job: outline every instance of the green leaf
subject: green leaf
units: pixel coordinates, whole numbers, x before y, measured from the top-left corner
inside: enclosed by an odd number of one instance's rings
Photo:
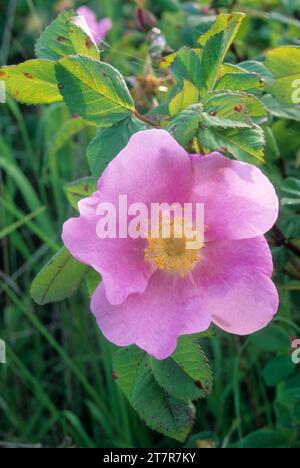
[[[284,194],[288,195],[288,196],[281,199],[281,203],[283,206],[288,205],[288,206],[295,205],[299,205],[300,203],[300,179],[298,179],[290,177],[284,180],[281,186],[281,189]]]
[[[91,298],[102,279],[100,274],[92,268],[89,268],[86,276],[87,288],[90,299]]]
[[[122,348],[114,355],[113,362],[113,367],[116,377],[117,383],[120,387],[130,402],[132,403],[133,394],[136,383],[137,377],[140,371],[141,366],[144,360],[148,360],[146,353],[142,350],[136,346],[129,346],[131,347]]]
[[[55,73],[55,64],[48,60],[29,60],[18,65],[2,67],[0,69],[0,79],[4,81],[9,94],[18,101],[22,103],[35,105],[40,104],[47,104],[62,101],[62,99],[57,84]]]
[[[188,148],[193,139],[197,134],[200,127],[200,122],[202,118],[203,110],[202,104],[196,104],[189,107],[185,110],[176,115],[169,124],[166,129],[182,146]]]
[[[183,47],[176,53],[169,57],[169,61],[164,65],[169,65],[172,72],[178,82],[182,82],[185,80],[189,81],[194,84],[197,88],[200,87],[201,81],[201,61],[199,51],[185,47]]]
[[[183,89],[170,101],[169,106],[169,111],[171,116],[173,116],[185,109],[191,105],[197,103],[199,97],[199,93],[197,89],[190,81],[184,80]]]
[[[203,83],[201,89],[204,94],[213,90],[215,85],[218,78],[219,70],[222,64],[222,58],[221,51],[223,46],[223,42],[224,34],[220,33],[209,38],[204,48],[201,61],[202,65],[202,77]]]
[[[222,78],[224,75],[229,74],[240,74],[245,73],[246,70],[245,70],[239,66],[231,63],[223,63],[221,67],[220,68],[219,74],[219,78]]]
[[[245,96],[238,93],[227,92],[211,93],[202,100],[204,108],[205,114],[204,124],[209,127],[236,128],[248,128],[253,126],[253,123],[251,119],[249,109],[248,109]]]
[[[244,448],[288,448],[290,445],[291,437],[290,433],[286,433],[285,431],[281,430],[272,430],[267,428],[265,429],[261,429],[256,431],[249,434],[243,439],[242,446]]]
[[[295,104],[291,105],[285,104],[280,103],[269,94],[263,96],[262,101],[264,105],[270,113],[272,115],[275,117],[293,120],[300,122],[300,106]]]
[[[61,59],[56,66],[56,74],[60,91],[66,103],[69,107],[71,111],[78,114],[84,119],[92,124],[102,127],[108,127],[119,122],[133,113],[134,109],[134,103],[122,75],[114,68],[108,64],[96,61],[90,58],[83,56],[69,56]]]
[[[187,402],[206,397],[211,392],[212,384],[212,374],[205,355],[200,346],[199,342],[201,335],[180,337],[176,350],[170,358],[162,361],[158,361],[152,358],[150,360],[152,370],[155,379],[159,385],[173,397]]]
[[[48,263],[36,277],[32,284],[30,292],[31,296],[39,305],[43,305],[54,302],[61,301],[74,295],[78,290],[85,276],[87,269],[87,267],[75,260],[65,248],[62,248]]]
[[[244,95],[245,103],[251,118],[254,122],[255,124],[260,125],[267,123],[268,119],[268,112],[262,101],[257,97],[253,95],[245,93],[240,93]]]
[[[89,145],[87,151],[87,157],[91,172],[95,180],[97,181],[109,163],[127,144],[132,135],[139,131],[147,129],[146,125],[135,117],[133,116],[123,120],[114,126],[107,128],[99,129],[96,136]]]
[[[95,180],[91,177],[86,177],[81,179],[74,182],[69,183],[64,186],[64,190],[67,196],[68,200],[70,204],[73,208],[78,209],[78,203],[82,198],[90,196],[96,191],[96,185]]]
[[[212,383],[212,375],[207,361],[198,343],[199,337],[211,336],[211,331],[205,333],[191,336],[181,337],[177,348],[173,355],[165,361],[156,361],[136,346],[132,346],[120,349],[114,356],[113,365],[116,381],[134,408],[149,427],[177,440],[184,441],[191,429],[195,418],[195,409],[190,401],[206,396],[210,392]]]
[[[203,98],[202,102],[204,106],[204,111],[214,117],[214,121],[224,120],[224,125],[219,125],[224,127],[237,126],[239,122],[241,126],[253,126],[253,123],[261,124],[267,121],[268,113],[266,108],[258,97],[248,93],[243,92],[219,91],[215,91]],[[226,124],[227,119],[230,121]],[[237,125],[233,125],[235,121]],[[232,120],[232,125],[229,124]]]
[[[141,417],[151,429],[158,431],[167,436],[175,439],[181,442],[185,441],[193,426],[195,421],[196,410],[192,403],[186,403],[180,400],[174,398],[169,395],[159,386],[154,378],[150,368],[149,362],[144,361],[141,366],[134,389],[132,398],[133,406]]]
[[[99,61],[100,52],[92,37],[91,32],[88,30],[87,25],[83,17],[77,15],[74,11],[71,10],[66,12],[62,12],[44,31],[41,35],[36,44],[36,57],[56,61],[65,56],[79,54],[85,55]]]
[[[217,80],[221,78],[224,73],[229,71],[233,74],[238,71],[243,73],[240,83],[236,83],[236,79],[232,78],[224,83],[224,86],[228,84],[235,90],[239,89],[246,90],[259,89],[263,86],[263,82],[258,74],[247,73],[242,69],[233,65],[224,66],[223,61],[237,33],[245,15],[241,13],[235,13],[231,15],[227,14],[219,15],[212,28],[199,39],[199,43],[202,49],[189,49],[185,47],[165,58],[162,63],[162,67],[169,67],[178,81],[186,80],[192,83],[200,90],[202,95],[209,91],[213,90]],[[226,89],[221,82],[219,89]]]
[[[300,104],[300,47],[292,46],[287,46],[270,50],[266,54],[266,59],[265,64],[268,69],[274,75],[274,82],[268,87],[269,91],[280,103],[287,104]]]
[[[87,123],[80,118],[72,118],[72,119],[65,121],[54,136],[48,145],[47,152],[45,158],[45,163],[48,164],[51,159],[54,158],[57,153],[66,143],[70,141],[73,136],[74,136],[82,130],[87,127]]]
[[[292,361],[291,356],[287,355],[282,356],[278,356],[270,360],[264,368],[262,372],[262,375],[265,381],[268,386],[274,386],[278,383],[284,380],[295,372],[295,365]]]
[[[222,44],[221,55],[222,63],[239,30],[242,23],[245,17],[245,13],[235,13],[231,14],[219,14],[214,24],[210,30],[199,38],[198,42],[200,46],[204,47],[210,39],[220,33],[224,33]]]
[[[203,47],[203,51],[201,59],[202,77],[202,89],[207,92],[213,90],[219,75],[219,71],[227,53],[237,34],[245,15],[241,13],[236,13],[232,14],[222,14],[217,17],[216,21],[210,30],[201,36],[198,42]]]
[[[264,162],[264,151],[265,139],[263,130],[259,126],[255,125],[253,128],[231,129],[212,128],[206,129],[202,129],[199,133],[199,141],[201,146],[205,148],[207,152],[215,151],[219,151],[223,153],[228,153],[240,160],[253,163],[253,158],[261,162]]]
[[[280,325],[270,324],[269,326],[258,332],[253,334],[248,338],[250,342],[254,348],[264,352],[274,352],[272,353],[285,352],[289,348],[290,344],[290,338],[288,334]]]
[[[265,85],[265,83],[261,76],[255,73],[240,72],[242,73],[228,73],[222,76],[215,86],[215,90],[227,90],[236,91],[241,92],[239,91],[244,91],[252,93],[262,92]]]
[[[295,437],[295,427],[299,427],[300,423],[300,393],[299,378],[299,374],[296,370],[296,372],[280,386],[277,393],[277,397],[275,406],[277,418],[279,423],[284,427],[290,428],[292,429],[292,433]]]
[[[263,125],[262,127],[264,132],[266,141],[265,152],[265,159],[269,162],[274,162],[279,160],[280,158],[280,153],[278,145],[274,134],[272,128],[267,125]]]
[[[285,179],[281,187],[281,190],[290,195],[296,197],[300,199],[300,179],[298,179],[290,177],[290,178]]]
[[[262,62],[260,62],[253,60],[248,60],[250,61],[246,61],[239,63],[238,67],[242,70],[244,71],[248,71],[250,73],[255,73],[261,76],[265,82],[267,84],[271,84],[273,81],[273,77],[272,73],[268,70]]]

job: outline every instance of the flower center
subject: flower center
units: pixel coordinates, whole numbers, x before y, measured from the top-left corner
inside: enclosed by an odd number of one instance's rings
[[[148,245],[144,251],[146,260],[153,261],[159,270],[173,271],[177,272],[182,276],[184,276],[193,270],[200,257],[200,251],[203,246],[203,243],[198,244],[195,249],[194,241],[197,234],[191,229],[183,228],[184,225],[183,220],[177,220],[170,221],[160,221],[160,225],[155,233],[151,232],[148,237]]]

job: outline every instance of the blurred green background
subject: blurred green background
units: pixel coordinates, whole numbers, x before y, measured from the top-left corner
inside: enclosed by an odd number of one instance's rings
[[[7,104],[0,104],[0,336],[7,344],[7,365],[0,365],[0,446],[105,447],[177,447],[183,445],[149,430],[131,408],[115,384],[111,364],[112,348],[101,335],[89,310],[89,303],[85,287],[71,300],[42,308],[35,305],[29,295],[30,284],[43,265],[59,249],[62,223],[72,214],[63,189],[64,184],[89,174],[85,156],[86,147],[94,134],[94,129],[85,129],[57,144],[57,134],[70,115],[64,104],[41,107],[22,106],[8,98]],[[290,120],[277,118],[272,126],[277,142],[267,158],[266,171],[276,186],[282,206],[278,227],[268,235],[275,259],[275,280],[281,295],[280,312],[272,324],[261,332],[247,338],[239,338],[216,331],[216,337],[203,342],[214,372],[214,388],[210,397],[197,404],[197,420],[193,434],[185,445],[189,447],[300,447],[300,371],[290,360],[290,337],[300,336],[300,215],[300,188],[291,190],[289,178],[299,179],[300,153],[300,119]],[[260,57],[263,52],[271,47],[289,44],[300,45],[300,0],[199,1],[189,2],[174,0],[149,0],[144,4],[157,18],[157,26],[165,36],[169,50],[185,45],[196,46],[197,38],[210,27],[214,17],[219,11],[245,11],[248,15],[235,44],[231,59],[241,61]],[[148,65],[149,35],[137,28],[135,13],[136,1],[97,0],[84,3],[94,9],[99,17],[109,16],[114,25],[102,47],[105,59],[121,71],[133,87],[135,98],[142,109],[151,105],[152,91],[142,86]],[[80,6],[83,2],[68,0],[2,0],[0,8],[0,64],[15,64],[34,57],[34,43],[45,26],[62,10]]]

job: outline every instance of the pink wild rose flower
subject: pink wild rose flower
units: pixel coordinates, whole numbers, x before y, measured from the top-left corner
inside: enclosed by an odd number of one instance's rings
[[[96,13],[92,10],[86,6],[80,6],[76,11],[77,15],[83,16],[92,34],[92,36],[96,44],[99,44],[106,36],[112,26],[112,22],[109,18],[105,18],[99,21],[97,19]]]
[[[69,219],[64,225],[62,237],[66,247],[76,259],[92,267],[102,275],[102,281],[95,291],[91,303],[91,309],[101,330],[107,339],[119,346],[135,344],[157,359],[165,359],[175,351],[178,336],[205,331],[213,323],[227,332],[239,335],[248,335],[265,327],[272,319],[278,308],[278,293],[271,279],[273,267],[271,253],[264,235],[274,224],[278,215],[278,200],[273,186],[258,168],[253,165],[228,159],[216,152],[208,155],[188,154],[166,131],[154,129],[138,132],[130,140],[128,144],[110,163],[99,180],[97,192],[79,202],[80,217]],[[205,239],[198,251],[191,251],[182,246],[181,239],[143,238],[99,238],[96,232],[98,220],[97,208],[101,202],[109,202],[117,207],[120,193],[128,196],[128,203],[141,202],[148,206],[152,203],[203,203],[205,211]]]

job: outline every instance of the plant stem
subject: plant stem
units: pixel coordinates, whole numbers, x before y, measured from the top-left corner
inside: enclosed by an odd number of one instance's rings
[[[156,128],[163,128],[160,125],[153,121],[149,118],[147,116],[140,114],[136,109],[133,114],[140,120],[146,123],[151,126],[155,127]]]
[[[295,254],[296,256],[300,258],[300,248],[288,239],[285,236],[280,229],[276,226],[274,226],[273,231],[273,232],[275,235],[275,240],[278,245],[283,245],[289,250]]]

